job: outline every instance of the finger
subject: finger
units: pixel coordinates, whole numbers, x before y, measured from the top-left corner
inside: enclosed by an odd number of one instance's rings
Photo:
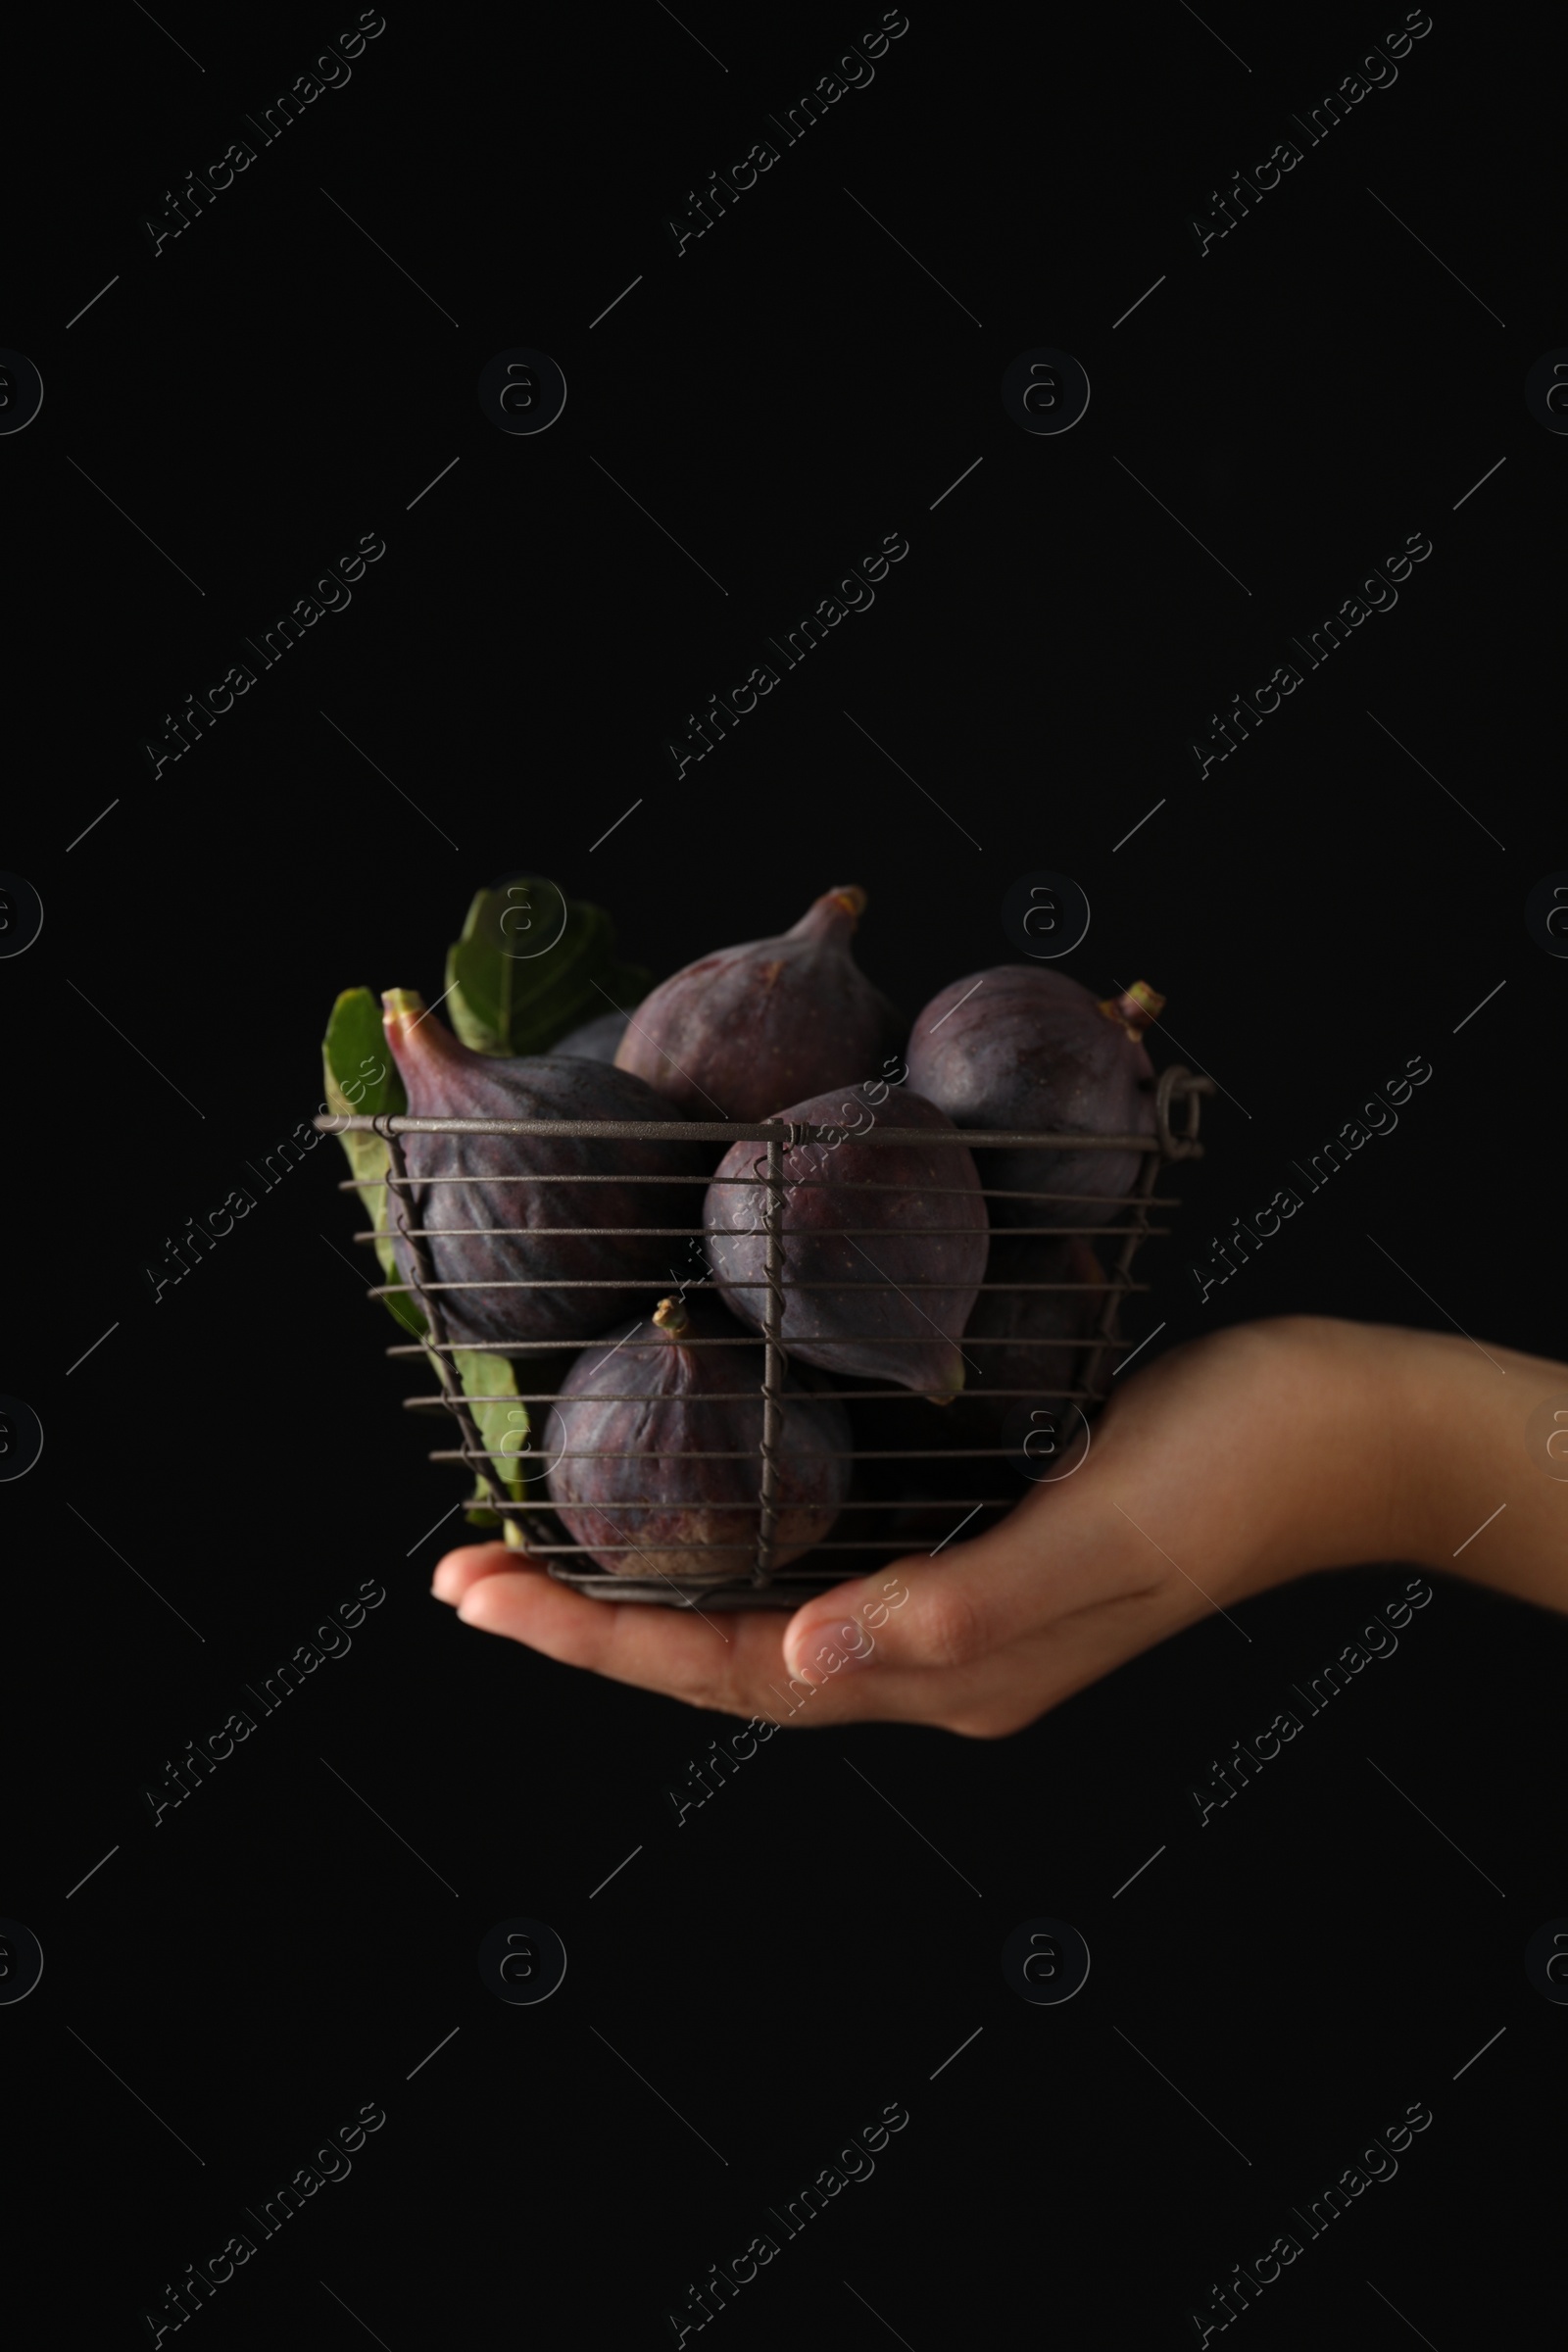
[[[1003,1527],[948,1548],[939,1561],[912,1554],[804,1604],[787,1626],[783,1646],[786,1661],[796,1675],[858,1673],[872,1665],[922,1669],[965,1667],[1021,1635],[1038,1615],[1038,1583],[1018,1565],[1018,1530],[1010,1518]]]
[[[431,1591],[435,1597],[455,1607],[461,1602],[468,1589],[479,1580],[514,1567],[518,1564],[518,1552],[503,1544],[493,1543],[459,1547],[448,1553],[438,1563],[432,1578]]]
[[[784,1652],[792,1672],[855,1673],[871,1664],[920,1670],[968,1668],[1073,1611],[1152,1589],[1162,1578],[1138,1549],[1136,1539],[1116,1516],[1087,1508],[1088,1486],[1076,1496],[1065,1486],[1038,1489],[1000,1524],[966,1543],[952,1544],[935,1556],[906,1555],[873,1574],[804,1604],[785,1630]]]
[[[517,1555],[498,1545],[470,1549],[501,1557],[469,1580],[457,1609],[465,1623],[520,1642],[561,1663],[670,1696],[692,1706],[799,1729],[868,1719],[936,1722],[943,1718],[926,1678],[893,1672],[846,1688],[839,1675],[819,1665],[808,1678],[792,1677],[783,1665],[783,1612],[748,1611],[703,1616],[700,1603],[693,1609],[606,1601],[573,1592],[537,1568],[516,1566]]]
[[[519,1567],[514,1552],[500,1570],[469,1581],[457,1608],[466,1623],[521,1642],[562,1663],[680,1698],[690,1704],[749,1715],[766,1698],[768,1677],[783,1684],[780,1620],[767,1612],[705,1613],[700,1602],[689,1608],[607,1600],[578,1592],[535,1567]]]

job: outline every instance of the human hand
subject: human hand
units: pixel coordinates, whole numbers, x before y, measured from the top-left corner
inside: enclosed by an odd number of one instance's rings
[[[1003,1737],[1199,1617],[1302,1572],[1388,1558],[1447,1567],[1446,1521],[1470,1507],[1460,1473],[1466,1436],[1483,1430],[1499,1362],[1492,1353],[1430,1335],[1320,1318],[1287,1317],[1230,1328],[1169,1351],[1114,1395],[1057,1477],[1031,1490],[1002,1524],[930,1559],[912,1554],[804,1604],[792,1618],[768,1610],[705,1619],[697,1611],[603,1602],[572,1592],[499,1544],[461,1548],[439,1563],[432,1590],[469,1624],[517,1640],[559,1660],[727,1713],[805,1725],[874,1719],[918,1722],[976,1737]],[[1520,1411],[1563,1369],[1503,1350]],[[1568,1520],[1568,1486],[1525,1502]]]

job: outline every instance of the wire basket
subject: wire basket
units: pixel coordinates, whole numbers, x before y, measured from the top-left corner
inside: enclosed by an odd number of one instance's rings
[[[997,1227],[1009,1238],[1105,1243],[1115,1259],[1099,1281],[1022,1285],[983,1281],[981,1291],[1047,1290],[1100,1295],[1079,1335],[1062,1342],[1076,1364],[1070,1384],[987,1392],[991,1404],[1010,1399],[1030,1418],[1027,1432],[1000,1445],[918,1442],[975,1433],[935,1429],[931,1399],[903,1388],[791,1383],[788,1403],[808,1407],[815,1396],[878,1412],[880,1439],[891,1410],[916,1421],[912,1445],[855,1444],[849,1453],[851,1489],[826,1537],[801,1557],[779,1564],[779,1438],[787,1369],[798,1372],[781,1338],[785,1293],[794,1287],[784,1273],[785,1151],[812,1142],[832,1148],[846,1130],[789,1122],[436,1119],[390,1115],[317,1116],[318,1131],[374,1133],[388,1148],[386,1231],[404,1240],[411,1280],[371,1286],[375,1299],[406,1293],[425,1314],[426,1339],[388,1347],[392,1359],[420,1359],[435,1367],[439,1390],[405,1399],[407,1410],[451,1415],[461,1444],[432,1449],[429,1458],[480,1475],[518,1553],[542,1562],[552,1577],[597,1598],[702,1609],[792,1608],[888,1557],[937,1546],[962,1530],[974,1535],[1017,1503],[1025,1481],[1054,1474],[1038,1466],[1065,1455],[1108,1389],[1127,1342],[1117,1330],[1123,1298],[1149,1289],[1131,1275],[1143,1240],[1169,1232],[1150,1215],[1180,1204],[1154,1191],[1162,1167],[1203,1154],[1198,1138],[1200,1101],[1214,1093],[1214,1081],[1175,1065],[1153,1083],[1153,1134],[1091,1136],[897,1127],[879,1122],[856,1141],[1003,1151],[1138,1154],[1142,1165],[1132,1192],[1103,1196],[982,1186],[982,1194],[1047,1212],[1060,1200],[1093,1201],[1098,1222]],[[497,1460],[515,1472],[565,1457],[532,1443],[514,1452],[489,1449],[473,1413],[475,1403],[522,1403],[533,1423],[555,1402],[555,1391],[517,1388],[504,1398],[465,1394],[455,1350],[545,1363],[593,1345],[593,1340],[455,1340],[443,1300],[449,1292],[498,1286],[436,1282],[425,1235],[440,1232],[438,1180],[409,1176],[401,1137],[415,1133],[730,1145],[755,1141],[766,1257],[760,1333],[735,1338],[682,1337],[689,1348],[761,1347],[763,1364],[754,1543],[681,1545],[713,1554],[713,1574],[687,1580],[637,1568],[638,1544],[587,1545],[570,1540],[538,1477],[520,1501],[505,1491]],[[599,1228],[626,1236],[704,1242],[712,1229],[703,1226]],[[613,1181],[709,1187],[712,1175],[618,1176]],[[504,1181],[546,1186],[560,1178],[518,1170]],[[625,1572],[606,1572],[605,1552],[626,1556]],[[964,1335],[963,1350],[1009,1343]],[[717,1293],[711,1273],[682,1289]],[[386,1237],[365,1230],[354,1239],[368,1249]],[[363,1194],[368,1180],[349,1178],[338,1189]],[[520,1283],[520,1288],[632,1287]],[[853,1193],[856,1180],[837,1175],[834,1188]],[[669,1285],[648,1285],[650,1306]],[[661,1507],[617,1500],[618,1511]]]

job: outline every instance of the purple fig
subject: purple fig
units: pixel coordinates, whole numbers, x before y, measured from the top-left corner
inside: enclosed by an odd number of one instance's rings
[[[1119,997],[1101,1001],[1065,974],[1030,965],[1005,965],[954,982],[921,1010],[906,1050],[910,1084],[934,1102],[960,1127],[1028,1132],[1153,1135],[1152,1064],[1141,1040],[1166,1001],[1141,981]],[[978,1154],[983,1183],[1005,1193],[1056,1193],[1073,1198],[1052,1200],[990,1199],[993,1224],[1065,1227],[1111,1224],[1118,1217],[1117,1197],[1129,1194],[1139,1174],[1141,1155],[1101,1151],[1026,1151],[1015,1148]]]
[[[750,1121],[769,1117],[778,1104],[878,1077],[902,1031],[897,1012],[857,967],[849,944],[866,903],[864,891],[850,885],[822,895],[786,935],[722,950],[689,964],[655,989],[634,1013],[615,1056],[617,1066],[638,1076],[694,1118]]]
[[[846,1138],[834,1146],[808,1144],[784,1150],[782,1342],[795,1356],[832,1371],[883,1380],[946,1400],[964,1387],[964,1360],[957,1345],[984,1271],[988,1226],[973,1156],[962,1146],[930,1144],[914,1132],[899,1143],[882,1145]],[[727,1302],[743,1320],[760,1328],[766,1300],[762,1191],[750,1180],[765,1167],[763,1145],[735,1145],[720,1163],[705,1205],[709,1260]],[[953,1132],[953,1123],[930,1102],[901,1088],[885,1102],[889,1127]],[[794,1104],[777,1117],[817,1126],[839,1126],[853,1107],[859,1126],[868,1124],[865,1108],[832,1092]]]
[[[594,1018],[574,1029],[549,1049],[552,1057],[566,1056],[614,1063],[617,1049],[627,1027],[628,1015],[618,1011],[612,1011]]]
[[[545,1485],[567,1535],[611,1574],[717,1579],[746,1577],[754,1563],[760,1523],[763,1350],[758,1346],[700,1346],[693,1341],[749,1338],[715,1302],[664,1298],[652,1318],[611,1333],[577,1356],[547,1418],[542,1444],[553,1458]],[[772,1563],[780,1568],[825,1538],[847,1493],[853,1440],[844,1407],[828,1393],[808,1395],[788,1378],[780,1406],[777,1450],[779,1504]]]
[[[1024,1238],[1003,1231],[993,1235],[983,1287],[962,1336],[972,1366],[958,1411],[964,1423],[994,1438],[1004,1419],[1015,1412],[1021,1396],[1038,1400],[1060,1396],[1076,1385],[1081,1346],[1093,1330],[1103,1305],[1104,1290],[1061,1290],[1031,1287],[1057,1284],[1104,1285],[1105,1273],[1092,1247],[1082,1239]]]
[[[633,1177],[703,1177],[710,1164],[707,1154],[682,1142],[411,1133],[402,1142],[435,1282],[466,1286],[437,1293],[455,1340],[582,1342],[612,1317],[636,1311],[643,1292],[667,1279],[670,1241],[615,1230],[694,1225],[698,1184],[613,1181]],[[384,1029],[407,1091],[410,1116],[518,1119],[669,1121],[670,1105],[630,1074],[593,1061],[563,1057],[497,1057],[469,1052],[411,992],[392,990],[384,998]],[[394,1241],[401,1279],[412,1279],[407,1244]],[[514,1180],[524,1174],[554,1179],[540,1184]]]

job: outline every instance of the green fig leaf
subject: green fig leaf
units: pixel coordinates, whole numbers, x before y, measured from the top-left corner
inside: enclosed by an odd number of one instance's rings
[[[618,958],[614,924],[603,908],[567,898],[555,883],[538,878],[517,878],[498,889],[480,891],[471,903],[462,936],[448,952],[446,974],[448,1007],[454,1031],[471,1051],[513,1056],[547,1053],[573,1028],[613,1009],[629,1010],[649,992],[651,974]]]
[[[335,1001],[322,1044],[323,1084],[327,1109],[335,1115],[396,1115],[406,1108],[406,1092],[385,1041],[378,1000],[365,987],[342,992]],[[400,1280],[390,1238],[386,1231],[388,1151],[383,1138],[365,1131],[345,1130],[338,1134],[362,1201],[377,1232],[376,1255],[388,1283]],[[425,1329],[425,1316],[413,1298],[402,1293],[384,1301],[401,1325],[418,1337]]]
[[[322,1046],[328,1083],[344,1095],[343,1107],[370,1116],[403,1112],[407,1095],[385,1040],[379,999],[364,987],[343,991],[334,1002]],[[378,1137],[350,1135],[342,1139],[348,1144],[361,1142],[384,1149]]]
[[[453,1357],[483,1445],[489,1453],[514,1455],[527,1445],[531,1427],[528,1409],[517,1397],[514,1366],[509,1358],[481,1350],[453,1348]],[[501,1524],[500,1516],[490,1505],[491,1490],[483,1477],[476,1474],[474,1492],[466,1514],[470,1525],[491,1529]],[[522,1463],[495,1465],[511,1500],[528,1499],[528,1477]]]
[[[321,1048],[326,1107],[334,1114],[394,1115],[406,1109],[406,1093],[385,1042],[379,1003],[368,989],[343,991],[334,1004]],[[514,1368],[509,1358],[486,1351],[456,1348],[451,1353],[486,1450],[500,1455],[526,1446],[531,1425],[527,1407],[518,1399]],[[338,1134],[361,1199],[377,1232],[376,1252],[387,1282],[399,1280],[392,1241],[386,1229],[388,1152],[383,1138],[358,1129]],[[472,1526],[491,1529],[503,1523],[489,1504],[490,1487],[478,1476],[466,1515]],[[417,1337],[427,1330],[425,1316],[413,1298],[402,1293],[384,1301],[397,1319]],[[524,1466],[496,1465],[511,1499],[528,1498],[528,1478]]]

